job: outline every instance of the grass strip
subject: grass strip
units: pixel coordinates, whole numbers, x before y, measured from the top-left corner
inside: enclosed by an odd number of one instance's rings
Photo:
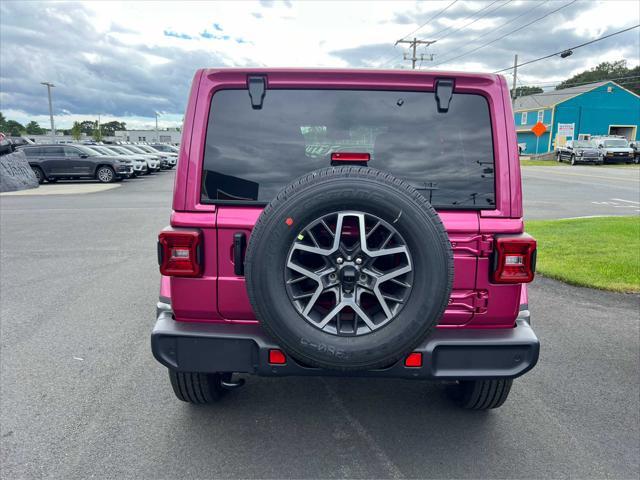
[[[543,275],[575,285],[619,292],[640,292],[640,216],[624,216],[620,217],[609,217],[551,220],[526,221],[526,231],[536,238],[538,243],[538,252],[537,271]]]

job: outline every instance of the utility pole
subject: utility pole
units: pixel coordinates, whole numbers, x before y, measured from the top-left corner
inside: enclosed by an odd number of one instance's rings
[[[49,110],[50,114],[51,134],[53,138],[54,141],[55,139],[55,135],[56,135],[54,123],[52,104],[51,88],[56,86],[50,82],[41,82],[42,85],[47,86],[48,92],[48,93]]]
[[[515,54],[514,61],[513,81],[512,94],[512,99],[514,104],[516,102],[515,101],[517,97],[517,89],[516,91],[517,85],[517,74],[518,56],[519,55]]]
[[[401,39],[396,42],[395,45],[402,44],[409,44],[412,49],[412,57],[408,59],[412,60],[412,69],[415,69],[417,60],[421,60],[421,61],[425,59],[423,53],[418,59],[416,50],[418,45],[422,45],[429,46],[437,41],[419,40],[414,37],[413,40],[407,40]],[[407,60],[406,53],[404,56],[404,60]],[[430,57],[431,61],[433,58],[433,54]]]
[[[155,141],[157,142],[159,141],[158,128],[158,117],[159,115],[157,111],[155,111],[155,122],[156,120],[155,129],[156,138]]]

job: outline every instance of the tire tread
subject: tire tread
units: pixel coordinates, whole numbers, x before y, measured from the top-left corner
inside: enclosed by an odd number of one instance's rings
[[[213,403],[219,399],[225,391],[220,385],[220,375],[215,373],[214,374],[195,372],[181,372],[169,370],[170,381],[175,395],[179,400],[189,403],[196,404],[208,404]]]
[[[503,405],[508,397],[512,386],[513,379],[503,379],[461,381],[455,388],[453,395],[454,400],[464,409],[477,410],[485,410],[497,408]]]

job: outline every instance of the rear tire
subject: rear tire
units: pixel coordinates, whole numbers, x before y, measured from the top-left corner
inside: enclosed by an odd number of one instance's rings
[[[556,158],[557,162],[561,163],[562,161],[561,154],[558,152],[556,156]]]
[[[483,380],[461,381],[449,390],[450,396],[454,402],[464,409],[475,410],[485,410],[497,408],[503,405],[509,395],[513,380],[511,379],[499,379],[495,380]]]
[[[255,225],[246,251],[245,273],[248,296],[262,327],[290,355],[305,364],[336,370],[365,370],[388,367],[410,352],[432,332],[445,309],[450,298],[453,275],[453,259],[450,241],[437,213],[425,198],[407,183],[387,173],[365,167],[344,166],[320,169],[298,179],[283,189],[264,210]],[[325,261],[328,282],[337,281],[345,270],[366,283],[372,271],[392,268],[380,264],[372,253],[383,250],[391,237],[396,250],[405,252],[389,259],[410,276],[398,278],[400,288],[409,289],[410,294],[393,302],[400,305],[392,312],[387,303],[378,303],[381,314],[374,318],[376,312],[359,299],[348,303],[337,298],[330,302],[329,311],[313,310],[315,304],[298,305],[292,297],[297,294],[309,298],[309,293],[289,291],[289,285],[300,280],[287,279],[288,272],[312,271],[298,266],[302,271],[291,269],[294,248],[306,239],[313,244],[314,235],[308,231],[309,225],[327,221],[322,228],[326,240],[344,232],[336,230],[341,217],[357,217],[364,227],[354,226],[357,240],[348,248],[340,241],[330,240],[336,248],[317,248]],[[372,305],[386,291],[387,299],[407,294],[391,287],[369,294],[363,284],[357,284]],[[381,248],[384,238],[371,237],[372,254],[365,241],[379,225],[391,233]],[[343,310],[347,311],[345,323],[352,322],[341,334],[340,315]],[[378,222],[360,244],[368,222]],[[317,289],[312,301],[335,292],[327,289],[321,295]],[[323,289],[324,281],[313,280]],[[359,260],[363,270],[354,265]],[[333,270],[333,281],[327,272]],[[344,288],[340,282],[335,290]]]
[[[570,162],[573,167],[576,163],[576,159],[575,155],[571,155],[571,160]]]
[[[221,382],[223,378],[223,374],[216,373],[212,374],[208,373],[188,372],[179,372],[169,369],[169,377],[175,396],[182,401],[194,404],[210,404],[219,400],[227,391],[222,387]]]

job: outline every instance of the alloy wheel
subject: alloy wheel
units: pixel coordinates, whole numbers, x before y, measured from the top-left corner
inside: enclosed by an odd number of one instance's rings
[[[325,215],[311,222],[299,232],[289,251],[285,268],[286,289],[290,300],[301,316],[314,326],[327,333],[342,336],[355,336],[367,334],[377,330],[395,319],[407,301],[412,290],[413,272],[411,256],[405,240],[393,226],[375,215],[356,211],[345,211]]]
[[[114,177],[113,171],[109,168],[102,167],[98,172],[98,178],[101,182],[108,183],[112,181]]]

